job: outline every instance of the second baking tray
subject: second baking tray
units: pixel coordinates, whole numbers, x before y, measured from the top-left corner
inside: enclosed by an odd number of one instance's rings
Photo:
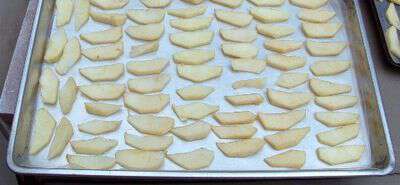
[[[157,171],[127,171],[118,166],[111,170],[78,170],[69,168],[64,157],[66,153],[74,153],[69,145],[61,157],[50,161],[46,159],[48,148],[34,156],[28,155],[26,151],[31,133],[33,116],[37,108],[44,106],[40,101],[37,84],[41,68],[47,64],[42,63],[43,54],[48,35],[56,29],[53,23],[54,1],[48,0],[41,0],[39,4],[29,51],[25,65],[13,127],[11,135],[8,156],[8,164],[15,172],[29,174],[74,175],[85,175],[165,178],[169,177],[186,178],[192,177],[203,178],[268,178],[342,176],[381,175],[387,174],[393,169],[394,159],[386,123],[373,68],[370,61],[368,45],[365,44],[365,38],[357,0],[351,1],[344,0],[332,1],[325,7],[335,11],[337,15],[334,21],[343,22],[344,27],[332,41],[345,41],[349,43],[349,48],[335,59],[352,60],[352,69],[345,73],[338,76],[325,78],[327,80],[351,84],[354,88],[351,94],[359,97],[359,103],[348,111],[359,112],[361,116],[361,127],[359,137],[345,144],[366,144],[366,150],[359,162],[355,163],[331,167],[318,160],[315,151],[320,145],[314,135],[327,129],[313,118],[313,112],[324,110],[312,103],[303,108],[307,111],[306,119],[295,127],[302,127],[311,126],[311,131],[301,143],[293,149],[306,150],[307,158],[305,166],[299,170],[275,169],[267,166],[262,160],[266,157],[279,153],[266,145],[263,150],[256,155],[248,158],[241,159],[225,157],[216,147],[215,142],[222,141],[211,133],[205,140],[188,143],[174,137],[174,144],[168,149],[168,153],[185,152],[201,147],[205,147],[214,151],[215,158],[213,164],[208,168],[198,171],[185,171],[167,160],[162,168]],[[217,89],[203,102],[220,105],[220,111],[249,110],[253,112],[282,112],[282,110],[272,106],[266,101],[259,106],[233,107],[224,100],[223,96],[256,91],[247,90],[233,91],[230,84],[236,80],[252,78],[257,76],[244,73],[233,73],[230,69],[229,59],[223,56],[219,48],[222,41],[218,33],[218,29],[231,27],[214,19],[213,23],[209,29],[215,32],[214,42],[210,45],[203,48],[213,47],[216,52],[216,59],[209,65],[220,65],[225,68],[221,78],[204,83]],[[167,15],[164,22],[166,28],[164,36],[160,39],[160,47],[159,52],[132,59],[128,55],[130,47],[141,43],[124,35],[125,54],[113,63],[126,63],[132,60],[141,60],[162,57],[170,59],[172,54],[183,49],[171,45],[168,38],[169,34],[179,32],[169,26],[168,21],[174,17]],[[125,121],[129,111],[125,109],[120,113],[105,119],[110,120],[122,120],[121,128],[116,132],[105,135],[103,137],[117,139],[119,146],[104,155],[113,156],[116,150],[129,148],[124,142],[122,136],[124,132],[140,134]],[[87,139],[92,137],[79,132],[76,128],[77,124],[97,117],[84,113],[83,103],[90,101],[79,94],[73,110],[68,116],[74,126],[75,134],[72,139]],[[175,94],[175,89],[187,86],[192,83],[177,77],[175,64],[171,62],[165,72],[171,74],[172,78],[164,92],[170,94],[172,103],[179,105],[189,103],[182,100]],[[72,68],[68,74],[59,78],[62,86],[69,76],[73,76],[79,85],[91,83],[79,75],[78,69],[82,67],[104,65],[108,62],[96,63],[83,58],[80,62]],[[304,37],[300,30],[300,23],[296,16],[299,9],[292,6],[287,1],[282,8],[291,12],[291,19],[286,23],[296,28],[296,33],[287,39],[303,41]],[[105,29],[106,26],[89,21],[87,25],[79,32],[74,32],[72,24],[65,27],[69,38],[84,33]],[[260,75],[267,78],[267,88],[283,90],[274,85],[280,72],[269,67]],[[303,49],[290,54],[306,56],[308,62],[305,67],[296,71],[310,73],[309,65],[318,60],[332,58],[323,58],[311,57]],[[258,58],[263,59],[272,52],[264,50],[262,44],[265,39],[260,36],[255,43],[260,50]],[[176,121],[175,126],[181,126],[187,124],[178,120],[169,105],[160,115],[172,116]],[[45,106],[58,121],[62,115],[58,106]],[[144,8],[139,0],[131,0],[122,12],[130,8]],[[208,10],[205,16],[212,16],[214,9],[226,9],[207,1]],[[257,122],[255,125],[259,129],[254,137],[262,137],[275,132],[265,131]],[[185,6],[181,1],[175,1],[167,8],[179,8]],[[126,83],[133,75],[127,73],[117,82]],[[307,84],[290,91],[309,92]],[[243,11],[248,11],[252,5],[246,2],[239,8]],[[209,117],[204,120],[212,124],[217,124]],[[83,48],[91,47],[87,43],[81,42]],[[124,28],[135,23],[127,21]],[[122,99],[111,102],[123,104]],[[265,90],[255,92],[265,95]],[[255,21],[249,26],[254,28]]]

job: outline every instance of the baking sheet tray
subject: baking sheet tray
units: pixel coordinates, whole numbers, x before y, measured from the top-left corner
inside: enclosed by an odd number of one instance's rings
[[[26,155],[26,147],[30,137],[32,116],[37,107],[42,107],[37,91],[37,82],[41,67],[48,65],[41,62],[46,40],[51,32],[55,30],[53,23],[54,2],[47,0],[42,0],[38,9],[36,21],[36,28],[33,32],[30,48],[30,55],[27,59],[12,132],[10,142],[8,163],[15,172],[24,173],[123,176],[146,177],[229,177],[234,178],[279,177],[301,177],[375,175],[389,173],[393,167],[393,155],[379,96],[377,96],[374,72],[369,63],[368,47],[363,41],[364,34],[357,25],[361,24],[358,16],[357,1],[331,1],[325,8],[333,10],[338,14],[334,20],[344,22],[344,27],[332,41],[348,41],[350,47],[334,59],[353,60],[353,66],[351,70],[334,77],[324,77],[324,79],[340,83],[352,84],[353,88],[351,94],[360,97],[359,105],[344,111],[359,112],[361,117],[361,128],[359,136],[345,144],[365,144],[367,149],[359,162],[332,167],[326,165],[318,160],[315,151],[321,144],[315,139],[315,134],[328,129],[313,118],[314,112],[323,110],[312,102],[304,108],[307,112],[306,119],[294,127],[311,127],[311,131],[301,143],[292,149],[306,150],[307,154],[306,165],[300,170],[294,170],[271,168],[262,162],[265,157],[280,153],[274,150],[267,145],[257,155],[243,159],[227,158],[217,149],[215,142],[222,141],[212,133],[204,140],[187,143],[175,137],[173,145],[168,149],[168,153],[185,152],[201,147],[205,147],[214,151],[215,159],[210,167],[199,171],[184,171],[179,167],[167,160],[160,171],[149,172],[141,171],[126,171],[117,165],[112,171],[78,170],[69,169],[63,156],[50,161],[46,159],[48,148],[46,148],[37,155],[33,156]],[[217,90],[202,102],[220,105],[220,111],[249,110],[255,112],[282,112],[283,110],[270,105],[267,100],[259,106],[253,106],[233,107],[224,100],[223,95],[257,92],[265,95],[265,90],[231,90],[231,83],[237,80],[262,76],[267,78],[267,88],[283,90],[274,85],[280,73],[279,71],[269,67],[260,75],[241,73],[233,73],[229,66],[229,58],[223,56],[219,48],[222,41],[218,33],[218,29],[232,27],[214,19],[210,29],[216,33],[212,44],[201,48],[215,48],[216,58],[209,64],[224,66],[223,76],[217,79],[205,82],[204,85],[214,86]],[[83,57],[78,64],[73,67],[67,75],[60,77],[61,86],[72,75],[79,85],[90,83],[80,75],[78,69],[83,67],[103,65],[113,63],[126,63],[132,60],[142,60],[162,57],[170,59],[172,54],[183,49],[170,44],[168,37],[170,33],[181,32],[170,27],[168,22],[175,17],[167,15],[164,21],[166,29],[164,36],[160,39],[160,48],[158,52],[133,59],[129,58],[129,47],[142,43],[124,34],[125,54],[115,62],[92,62]],[[130,148],[125,144],[122,136],[124,132],[140,134],[127,123],[126,119],[128,112],[127,108],[122,110],[124,111],[104,119],[109,120],[122,120],[121,128],[116,132],[105,134],[104,137],[118,139],[119,145],[104,155],[113,156],[116,150]],[[68,116],[74,126],[75,132],[73,139],[87,139],[93,137],[77,131],[77,124],[99,117],[84,113],[83,103],[90,101],[79,94],[73,110]],[[189,103],[182,100],[176,95],[175,90],[192,83],[177,77],[175,64],[171,61],[165,72],[171,74],[172,78],[164,92],[170,94],[172,103],[179,105]],[[285,39],[304,41],[305,38],[300,29],[300,23],[296,16],[299,9],[286,3],[282,8],[292,14],[288,22],[278,24],[294,26],[297,33]],[[84,33],[106,29],[108,26],[90,21],[77,33],[71,23],[64,28],[67,32],[69,38]],[[306,51],[303,49],[289,54],[306,56],[308,62],[304,68],[294,71],[301,72],[307,72],[312,77],[309,67],[315,60],[332,59],[332,57],[310,57]],[[263,49],[264,36],[259,36],[255,44],[261,49],[257,57],[263,59],[272,52]],[[189,124],[178,120],[170,107],[158,114],[175,118],[175,125],[180,126]],[[108,12],[123,12],[131,8],[144,8],[138,0],[132,0],[124,9]],[[45,106],[57,120],[61,119],[62,115],[58,106]],[[203,16],[211,16],[215,9],[228,9],[209,2],[205,2],[208,6],[208,12]],[[258,130],[254,137],[262,137],[275,132],[263,130],[259,123],[254,123]],[[180,8],[188,5],[179,1],[175,1],[167,8]],[[126,83],[128,79],[135,77],[127,72],[117,82]],[[290,91],[309,92],[308,86],[305,84]],[[253,5],[245,1],[240,9],[247,12]],[[214,120],[209,117],[203,120],[216,126]],[[62,156],[73,151],[68,145]],[[81,41],[82,48],[87,48],[91,45]],[[115,101],[107,101],[113,103],[123,104],[122,99]],[[136,24],[128,20],[124,27]],[[249,27],[254,27],[257,21],[253,21]]]
[[[395,56],[389,52],[387,44],[385,37],[385,33],[386,31],[390,26],[390,25],[386,17],[386,12],[389,5],[389,1],[387,0],[381,0],[383,1],[377,0],[370,0],[371,4],[372,4],[374,13],[377,21],[378,30],[380,31],[381,39],[385,42],[382,42],[382,45],[385,51],[386,56],[388,57],[388,61],[392,64],[398,67],[400,67],[400,59]],[[397,11],[398,15],[399,13],[397,4],[395,7]]]

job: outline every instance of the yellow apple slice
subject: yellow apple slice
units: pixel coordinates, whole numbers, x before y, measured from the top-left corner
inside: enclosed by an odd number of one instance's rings
[[[101,156],[95,156],[79,155],[75,155],[67,154],[67,156],[66,157],[70,167],[72,168],[79,169],[84,169],[101,170],[105,170],[110,169],[114,167],[116,163],[114,158],[107,157]]]
[[[177,72],[179,77],[195,82],[202,82],[210,80],[218,77],[221,76],[223,68],[220,66],[199,65],[185,65],[179,64],[181,65],[177,65]]]
[[[257,39],[257,33],[255,30],[251,29],[244,28],[240,28],[238,29],[220,29],[220,34],[223,39],[229,41],[235,42],[248,43],[252,42]]]
[[[322,132],[318,134],[317,133],[317,138],[320,143],[330,146],[335,146],[343,143],[352,139],[356,138],[359,132],[359,124],[353,124],[351,125],[343,126],[335,129],[333,130]]]
[[[340,54],[347,46],[348,45],[344,42],[319,42],[307,40],[306,45],[307,50],[311,56],[336,56]]]
[[[307,80],[308,82],[308,74],[306,73],[300,73],[289,72],[285,73],[282,73],[279,77],[276,83],[276,85],[277,85],[284,88],[289,88],[287,89],[293,88],[305,83]]]
[[[173,137],[171,136],[138,136],[126,133],[125,133],[124,137],[125,141],[126,144],[130,146],[141,150],[148,151],[162,151],[167,150],[167,149],[173,142]]]
[[[359,161],[361,157],[365,150],[365,146],[363,145],[343,145],[345,146],[327,147],[321,147],[317,149],[317,154],[319,159],[329,165],[335,165],[347,163],[355,162]]]
[[[124,100],[125,106],[130,109],[136,112],[141,114],[156,113],[160,112],[169,104],[170,98],[168,94],[160,94],[144,95],[129,93],[124,95]]]
[[[255,46],[251,44],[247,43],[225,43],[221,45],[221,48],[224,54],[231,57],[236,58],[254,58],[257,56],[258,52],[259,49]]]
[[[344,95],[336,95],[334,96],[320,97],[316,97],[315,102],[318,105],[324,108],[332,111],[335,110],[343,109],[352,107],[356,105],[358,101],[358,99],[356,96]]]
[[[260,151],[263,147],[265,143],[263,139],[259,138],[253,138],[249,139],[244,139],[230,142],[222,143],[217,143],[217,147],[223,152],[225,156],[230,157],[238,157],[242,158],[247,157],[254,155]]]
[[[309,10],[303,9],[305,10],[301,10],[298,15],[298,18],[304,21],[316,23],[326,23],[334,17],[335,17],[336,13],[334,11],[326,10]]]
[[[284,0],[249,0],[249,2],[250,2],[257,6],[280,6],[286,1]]]
[[[240,80],[239,80],[233,83],[232,86],[233,89],[249,88],[262,89],[265,87],[265,78],[252,78],[254,79]]]
[[[188,49],[197,47],[210,44],[213,39],[214,35],[215,34],[211,31],[196,31],[192,32],[188,32],[174,33],[170,35],[170,40],[172,44]]]
[[[278,69],[283,71],[287,71],[296,69],[301,68],[305,66],[306,62],[305,58],[296,56],[288,56],[276,54],[277,55],[272,55],[268,56],[267,61],[266,63],[270,66]]]
[[[124,13],[103,13],[92,11],[90,11],[90,16],[94,21],[110,25],[115,26],[121,26],[125,24],[127,17]]]
[[[214,113],[213,118],[221,124],[224,125],[245,124],[253,123],[255,121],[256,117],[257,116],[253,113],[249,111],[237,111],[235,112],[220,112]]]
[[[41,98],[44,104],[50,104],[54,105],[57,101],[58,94],[59,82],[57,75],[54,73],[50,67],[44,67],[40,77],[39,80],[40,89],[41,93]]]
[[[171,27],[184,31],[195,31],[205,29],[209,27],[213,19],[213,17],[201,17],[203,18],[198,18],[180,19],[174,19],[170,20],[170,23]]]
[[[110,60],[114,60],[120,57],[124,52],[124,46],[122,41],[119,41],[119,42],[112,44],[101,46],[94,47],[82,50],[82,55],[83,55],[87,58],[92,61],[99,61]]]
[[[90,3],[88,0],[76,0],[75,4],[74,17],[74,21],[75,31],[79,31],[81,28],[81,27],[85,25],[89,19]]]
[[[340,23],[313,23],[303,22],[302,25],[302,29],[306,37],[313,38],[333,38],[342,27],[342,24]]]
[[[210,130],[210,125],[207,123],[202,121],[198,121],[191,124],[179,127],[176,127],[171,130],[171,133],[183,140],[188,141],[202,140],[208,136],[211,129]]]
[[[205,98],[209,95],[215,90],[213,87],[197,85],[191,85],[193,86],[184,87],[186,88],[177,89],[177,93],[182,99],[187,100],[200,100]]]
[[[55,68],[58,74],[63,75],[64,75],[71,69],[74,64],[78,62],[81,56],[81,52],[79,40],[76,38],[71,38],[73,39],[69,40],[65,46],[63,53],[57,64],[56,62]]]
[[[303,47],[303,43],[302,42],[287,40],[280,40],[272,39],[274,40],[265,41],[264,46],[267,49],[275,52],[282,53],[286,53],[294,51],[299,49]]]
[[[397,29],[400,28],[400,20],[398,15],[396,9],[395,5],[393,3],[389,3],[389,5],[386,11],[386,17],[390,25],[391,25],[397,28]]]
[[[65,25],[69,23],[71,18],[74,7],[74,2],[71,0],[56,0],[56,6],[57,10],[56,17],[56,23],[57,27],[60,27]]]
[[[174,111],[177,115],[180,120],[185,121],[191,119],[195,120],[199,120],[204,118],[213,113],[218,111],[219,110],[219,106],[207,104],[205,103],[197,102],[195,103],[191,103],[183,105],[178,106],[176,105],[172,105],[172,107]]]
[[[253,7],[252,9],[251,7],[250,13],[254,18],[264,23],[269,23],[284,22],[288,20],[290,16],[291,15],[287,12],[277,8],[261,7]]]
[[[204,0],[184,0],[182,1],[192,4],[196,4],[194,5],[199,4],[200,4],[204,2]]]
[[[116,113],[120,111],[122,106],[120,105],[109,104],[105,103],[92,102],[90,103],[85,103],[85,108],[87,113],[100,116],[109,116]]]
[[[348,125],[359,123],[359,115],[358,113],[340,112],[316,112],[315,115],[315,119],[319,121],[325,125],[329,127],[345,126]]]
[[[87,85],[83,85],[79,86],[79,88],[80,92],[89,98],[97,101],[102,100],[113,100],[118,99],[123,95],[125,91],[125,87],[123,84],[109,83],[94,83],[96,84]]]
[[[153,41],[157,40],[161,38],[164,32],[164,27],[162,23],[158,23],[154,24],[140,25],[133,26],[129,26],[125,31],[131,38],[136,39],[148,41]]]
[[[140,0],[146,7],[151,8],[163,8],[168,6],[171,2],[171,0]]]
[[[289,168],[300,169],[305,164],[306,158],[306,152],[298,150],[288,150],[288,151],[269,157],[263,160],[270,166],[273,167],[285,168]]]
[[[159,23],[163,21],[165,16],[165,10],[157,9],[130,9],[132,10],[128,10],[127,13],[128,18],[137,23],[142,24],[152,24]]]
[[[224,6],[231,8],[236,8],[241,6],[243,2],[243,0],[210,0],[211,2]]]
[[[65,117],[63,117],[60,122],[60,123],[55,130],[54,138],[50,145],[48,156],[48,159],[52,159],[61,155],[63,152],[66,146],[69,142],[73,134],[73,129],[72,125],[69,120]]]
[[[179,9],[170,9],[168,10],[168,14],[174,16],[182,18],[190,18],[195,17],[201,15],[205,13],[207,9],[207,6],[205,5],[200,5],[196,6],[193,6],[185,8]]]
[[[291,4],[302,8],[311,9],[317,9],[323,6],[328,3],[328,0],[290,0],[290,2]]]
[[[58,61],[62,55],[63,53],[64,48],[67,43],[67,36],[64,30],[63,29],[59,29],[61,30],[55,32],[51,35],[47,45],[47,48],[45,52],[44,60],[49,63],[54,63]]]
[[[99,135],[107,133],[113,132],[119,129],[121,122],[122,121],[112,121],[96,120],[92,120],[87,122],[79,124],[78,127],[79,131],[90,134],[95,135]]]
[[[248,25],[252,22],[253,18],[252,16],[247,13],[238,11],[222,10],[215,10],[215,15],[218,20],[223,22],[229,24],[239,27],[244,27]]]
[[[351,61],[318,61],[311,65],[310,69],[315,76],[321,76],[336,75],[343,72],[347,71],[351,66]]]
[[[352,88],[350,85],[334,83],[329,81],[322,80],[314,78],[315,79],[311,79],[309,83],[310,89],[318,96],[328,96],[341,94],[350,92]]]
[[[71,110],[76,99],[77,91],[78,93],[78,88],[73,78],[71,76],[60,90],[59,98],[59,102],[61,110],[63,113],[64,114],[68,114]]]
[[[130,170],[155,170],[160,169],[164,162],[164,152],[160,151],[145,151],[134,149],[127,149],[125,150],[120,150],[115,153],[115,158],[117,163],[124,168]]]
[[[243,58],[241,59],[235,59],[231,61],[232,69],[233,71],[240,72],[246,72],[258,74],[262,73],[265,69],[266,67],[266,63],[264,60],[252,59]]]
[[[90,0],[90,4],[99,8],[105,10],[119,9],[122,8],[129,3],[129,0]]]
[[[397,33],[397,29],[393,26],[392,26],[388,28],[385,33],[385,37],[387,42],[388,48],[391,53],[392,54],[397,57],[400,58],[400,43],[399,38]]]
[[[169,82],[171,78],[168,74],[162,74],[160,75],[148,77],[140,77],[128,80],[128,87],[130,91],[144,94],[149,93],[159,92],[163,90]]]
[[[178,64],[193,65],[198,65],[203,64],[215,58],[215,51],[213,50],[193,49],[190,50],[185,50],[178,52],[173,55],[174,62]]]
[[[118,41],[122,38],[122,27],[116,27],[105,30],[88,33],[82,34],[81,33],[80,38],[83,40],[91,44],[103,44],[114,43]]]
[[[252,94],[245,94],[235,95],[225,96],[225,99],[231,104],[235,106],[248,105],[257,105],[261,104],[264,100],[264,99],[260,94],[254,93],[250,93]]]
[[[132,61],[127,63],[127,71],[135,75],[146,75],[159,74],[165,69],[169,62],[168,61],[168,60],[161,58],[157,58],[159,59],[155,59],[140,61]]]
[[[85,140],[75,140],[70,142],[72,147],[75,152],[79,154],[96,155],[102,154],[110,150],[116,146],[117,146],[118,142],[117,140],[112,139],[108,139],[101,137],[96,137],[91,139]]]
[[[300,92],[287,92],[270,89],[267,91],[267,95],[270,103],[275,106],[291,110],[302,107],[303,106],[309,103],[313,98],[312,94],[308,93]]]
[[[34,155],[38,153],[45,147],[49,144],[53,135],[53,132],[56,125],[56,122],[51,114],[44,108],[41,108],[36,112],[35,117],[35,127],[34,127],[30,143],[29,152],[30,155]]]
[[[310,130],[309,126],[304,128],[297,128],[279,132],[275,134],[269,135],[264,138],[267,143],[269,143],[270,146],[276,150],[281,150],[296,146],[300,143]]]
[[[176,164],[183,168],[187,170],[196,170],[206,168],[211,164],[214,158],[214,156],[213,151],[209,150],[205,148],[201,148],[188,152],[171,154],[167,154],[167,158]]]
[[[170,131],[173,128],[174,124],[174,119],[173,119],[169,117],[162,117],[151,115],[134,115],[136,116],[129,115],[128,118],[128,123],[137,130],[142,133],[147,134],[153,135],[157,135],[159,136],[164,135]]]
[[[250,124],[246,124],[244,125],[239,125],[219,126],[212,126],[212,129],[216,136],[221,139],[246,139],[250,138],[256,133],[257,129],[251,125]]]
[[[122,64],[111,64],[113,65],[108,65],[93,67],[87,67],[79,69],[80,74],[86,78],[87,79],[93,82],[104,81],[111,81],[119,79],[123,74],[124,72],[124,65]]]
[[[295,125],[304,119],[306,114],[305,110],[296,110],[287,112],[279,113],[261,113],[261,111],[258,115],[258,118],[260,122],[266,130],[278,130],[280,131],[287,130]]]
[[[258,33],[262,34],[262,35],[276,39],[292,35],[295,31],[295,29],[291,27],[287,26],[278,26],[270,24],[257,24],[256,28]]]

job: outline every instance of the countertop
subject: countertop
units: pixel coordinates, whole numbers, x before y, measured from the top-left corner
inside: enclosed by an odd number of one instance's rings
[[[375,24],[375,19],[368,1],[366,0],[361,2],[362,12],[365,18],[365,24],[368,35],[372,56],[376,71],[387,119],[389,125],[397,161],[399,156],[400,128],[400,100],[400,69],[396,69],[390,65],[386,60],[383,49],[380,44],[381,40],[380,36]],[[23,52],[26,41],[30,39],[25,32],[18,33],[29,1],[23,0],[16,0],[12,1],[4,0],[0,0],[0,61],[3,65],[0,69],[0,88],[2,88],[6,74],[9,65],[14,67],[20,65],[15,61],[18,61],[18,57],[23,55],[19,53],[14,54],[14,63],[10,63],[18,34],[21,36],[18,42],[18,48],[14,51]],[[196,184],[229,184],[233,185],[240,184],[269,184],[280,185],[299,184],[316,185],[322,184],[326,185],[335,184],[358,184],[362,185],[399,184],[400,179],[399,168],[397,164],[396,170],[393,174],[382,177],[366,177],[335,179],[313,179],[272,180],[250,181],[231,181],[197,182],[188,181],[184,182],[164,181],[155,182],[149,181],[139,181],[145,184],[181,184],[185,183]],[[88,183],[86,179],[81,179],[68,178],[64,179],[56,178],[39,178],[23,177],[19,176],[21,181],[29,182],[25,184],[33,184],[33,179],[35,183],[46,184],[79,184],[82,180],[86,185],[91,184],[109,184],[116,179],[98,179]],[[6,151],[6,138],[0,136],[0,144],[2,148],[0,150],[0,185],[6,185],[17,184],[14,174],[7,169],[5,161]],[[132,184],[132,179],[127,181],[113,184]],[[27,15],[31,15],[35,10],[28,8]],[[29,25],[31,17],[28,16],[24,23]],[[9,72],[8,76],[12,76],[14,72]],[[37,0],[31,0],[32,3]]]

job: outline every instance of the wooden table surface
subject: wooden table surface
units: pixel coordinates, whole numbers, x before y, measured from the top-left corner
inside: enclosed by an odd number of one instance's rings
[[[339,184],[342,185],[350,184],[361,185],[381,185],[400,184],[399,164],[400,128],[400,69],[396,69],[388,64],[384,55],[384,51],[380,44],[381,39],[375,25],[375,20],[371,12],[372,10],[367,0],[361,2],[361,6],[363,15],[366,19],[365,24],[367,31],[373,59],[378,78],[379,83],[384,106],[394,145],[397,166],[394,174],[382,177],[365,177],[338,179],[308,179],[276,180],[248,181],[233,181],[195,182],[190,181],[182,182],[164,181],[160,182],[140,181],[144,184],[197,184],[224,184],[237,185],[241,184],[252,185],[261,184],[288,185],[292,184],[323,185]],[[0,89],[2,88],[12,56],[12,55],[29,0],[0,0],[0,60],[1,64],[0,71]],[[17,184],[14,174],[8,170],[5,163],[6,149],[6,138],[0,136],[0,185],[8,185]],[[86,182],[85,185],[93,184],[108,184],[116,179],[111,179],[107,181],[103,179],[94,180],[94,182],[87,182],[87,179],[78,179],[40,178],[39,180],[44,184],[54,185],[69,184],[73,184],[78,185],[80,181]],[[21,37],[17,51],[22,52],[26,42],[29,38],[26,33],[21,33]],[[111,183],[115,185],[122,184],[133,184],[132,180],[119,183]],[[29,19],[32,14],[33,10],[27,13]],[[21,65],[17,63],[13,63],[14,68]],[[15,56],[23,56],[23,53],[19,53]],[[13,72],[8,75],[13,76]]]

